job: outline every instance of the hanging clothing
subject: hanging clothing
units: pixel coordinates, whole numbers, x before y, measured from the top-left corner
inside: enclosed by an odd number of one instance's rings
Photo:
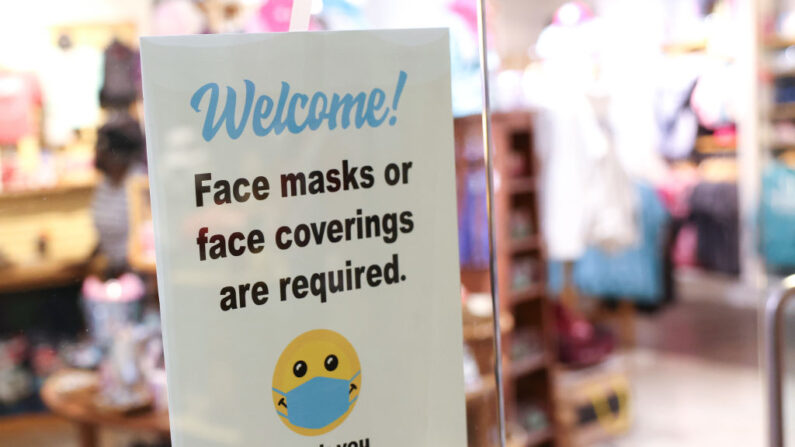
[[[99,51],[86,46],[64,49],[59,49],[52,52],[46,59],[46,65],[40,70],[45,99],[44,114],[45,140],[47,144],[57,147],[66,145],[72,140],[75,130],[98,125],[100,108],[98,95],[102,82],[102,55]]]
[[[564,26],[550,25],[542,31],[535,48],[536,52],[544,61],[526,84],[528,100],[537,111],[534,115],[534,146],[541,168],[539,172],[541,228],[550,259],[566,261],[577,259],[586,251],[588,232],[588,211],[594,208],[587,206],[589,182],[596,163],[607,151],[608,142],[588,97],[588,92],[593,89],[594,63],[591,45],[599,33],[597,26]]]
[[[706,269],[727,274],[736,275],[740,273],[739,247],[739,208],[737,184],[728,182],[716,183],[702,182],[694,188],[690,201],[691,211],[691,219],[696,225],[698,234],[697,251],[697,258],[700,265]]]
[[[42,98],[40,86],[36,78],[31,74],[0,71],[0,145],[14,145],[23,137],[36,134],[36,108],[41,105]]]
[[[534,132],[535,147],[541,166],[540,174],[542,230],[550,259],[565,261],[579,259],[591,242],[614,249],[633,243],[637,229],[633,187],[627,176],[629,166],[635,167],[644,156],[635,157],[630,148],[654,150],[654,141],[646,141],[649,128],[653,130],[653,120],[648,120],[649,125],[640,125],[637,132],[615,132],[639,101],[625,96],[614,102],[612,97],[605,95],[603,81],[594,75],[601,70],[602,56],[609,30],[599,19],[592,19],[576,26],[550,25],[543,30],[536,45],[536,53],[545,60],[540,68],[527,83],[528,102],[536,108]],[[621,159],[622,153],[633,154],[626,160]],[[639,94],[641,88],[632,90]]]
[[[761,250],[767,264],[772,270],[791,271],[795,268],[795,169],[777,161],[773,161],[764,171],[762,179],[762,188],[760,208],[760,224]]]
[[[660,302],[666,295],[664,254],[666,240],[668,233],[669,215],[654,189],[646,184],[635,186],[640,200],[640,239],[631,247],[616,253],[608,252],[591,246],[574,265],[573,277],[575,285],[583,294],[596,297],[609,297],[632,300],[641,303],[651,304]],[[549,270],[549,286],[552,291],[562,290],[562,268],[560,263],[551,263]]]
[[[631,180],[624,170],[613,148],[608,148],[605,154],[595,164],[586,194],[587,198],[586,202],[590,209],[586,210],[588,215],[586,223],[587,229],[586,239],[589,245],[598,247],[608,252],[616,252],[633,245],[638,237],[638,224],[636,220],[636,192]]]
[[[735,124],[738,106],[736,99],[736,85],[742,85],[742,79],[739,70],[735,63],[719,63],[708,65],[698,79],[691,98],[692,107],[696,114],[699,124],[708,129],[715,129]]]
[[[581,97],[563,101],[559,105],[540,110],[535,116],[535,146],[541,162],[541,202],[542,230],[550,259],[566,261],[579,258],[586,250],[589,218],[586,211],[593,208],[587,205],[588,180],[598,159],[605,153],[607,143],[585,98]]]
[[[104,52],[104,82],[100,92],[100,105],[107,108],[125,108],[132,104],[140,96],[141,86],[140,54],[115,39]]]

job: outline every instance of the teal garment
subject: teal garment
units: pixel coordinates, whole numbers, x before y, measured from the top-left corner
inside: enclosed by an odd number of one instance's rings
[[[669,214],[654,189],[648,185],[643,184],[635,186],[640,200],[640,226],[639,239],[634,246],[616,253],[608,253],[596,247],[589,247],[583,256],[575,262],[573,274],[575,285],[580,293],[590,296],[627,299],[642,303],[653,304],[660,302],[664,296],[664,250],[663,243],[664,231],[669,221]],[[562,266],[560,262],[551,262],[549,266],[549,288],[556,293],[562,289]]]
[[[780,162],[774,160],[764,171],[762,179],[762,189],[759,220],[760,226],[761,250],[769,268],[776,270],[792,270],[795,266],[795,170]]]

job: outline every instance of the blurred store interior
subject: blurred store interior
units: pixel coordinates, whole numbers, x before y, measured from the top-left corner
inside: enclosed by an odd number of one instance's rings
[[[508,437],[509,446],[765,446],[767,421],[761,336],[763,303],[770,290],[795,269],[795,2],[791,0],[488,0],[487,5],[495,168],[495,223]],[[32,0],[0,3],[0,445],[5,447],[168,446],[168,411],[146,166],[138,39],[142,35],[287,32],[292,0]],[[481,85],[475,0],[314,0],[311,30],[337,30],[442,26],[450,28],[465,359],[464,364],[469,446],[498,446],[485,172],[481,125]],[[795,342],[795,317],[788,320],[786,341]],[[785,410],[795,398],[785,387]],[[795,360],[795,350],[786,346],[787,361]],[[789,383],[795,378],[795,368],[785,368]]]

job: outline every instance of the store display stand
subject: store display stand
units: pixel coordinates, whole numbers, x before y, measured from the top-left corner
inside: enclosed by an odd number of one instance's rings
[[[505,402],[509,436],[508,446],[558,446],[559,433],[554,420],[555,411],[554,380],[555,359],[553,318],[546,291],[546,265],[545,252],[539,229],[537,174],[537,164],[533,156],[532,117],[528,112],[492,114],[492,134],[495,152],[494,167],[495,184],[494,209],[496,245],[497,278],[501,310],[512,317],[512,329],[507,331],[504,327],[502,352],[504,371]],[[461,155],[463,148],[480,130],[480,115],[456,118],[455,124],[459,171],[468,163],[477,163]],[[482,272],[463,270],[462,277],[465,286],[474,291],[486,291]],[[518,234],[511,226],[512,216],[522,212],[530,221],[529,228]],[[528,420],[535,420],[540,427],[536,429],[527,429]],[[546,422],[538,423],[540,413]]]

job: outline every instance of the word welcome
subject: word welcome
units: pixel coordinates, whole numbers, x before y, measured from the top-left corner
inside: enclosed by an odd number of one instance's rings
[[[309,94],[291,91],[291,84],[282,80],[279,96],[275,99],[270,96],[263,94],[257,96],[255,83],[249,80],[244,80],[243,105],[238,117],[237,92],[232,86],[226,86],[226,100],[222,110],[219,114],[220,86],[214,82],[207,83],[197,89],[191,97],[190,106],[196,113],[202,113],[202,103],[206,102],[202,135],[205,141],[211,141],[224,125],[228,136],[233,140],[239,138],[248,125],[256,136],[262,137],[273,133],[278,135],[286,131],[296,135],[307,129],[314,131],[324,126],[330,130],[339,128],[346,129],[352,125],[358,129],[366,125],[373,128],[379,127],[389,118],[389,125],[394,126],[398,120],[395,115],[407,76],[406,71],[400,71],[392,98],[391,107],[385,106],[386,94],[382,88],[374,88],[368,92],[338,93],[329,94],[319,91]]]

